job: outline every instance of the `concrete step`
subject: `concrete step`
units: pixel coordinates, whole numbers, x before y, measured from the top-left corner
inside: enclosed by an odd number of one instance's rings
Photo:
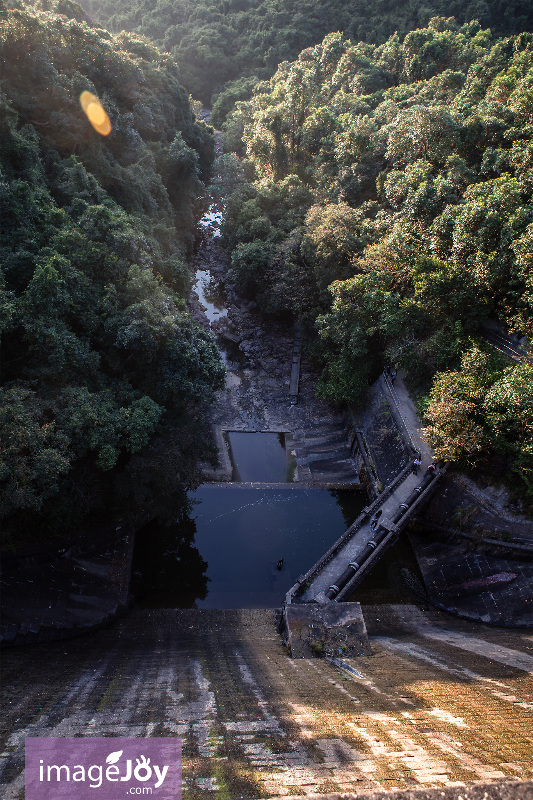
[[[291,448],[295,454],[298,467],[298,481],[316,481],[322,483],[358,483],[358,473],[349,444],[349,434],[343,417],[339,416],[331,423],[318,424],[306,429],[297,429],[293,434],[291,442]]]
[[[307,458],[308,462],[320,460],[326,460],[342,462],[351,459],[351,451],[346,447],[341,447],[334,450],[325,447],[323,450],[316,450],[314,449],[310,451]]]
[[[343,462],[330,459],[317,459],[309,462],[308,466],[314,478],[318,478],[331,480],[332,482],[337,481],[353,479],[357,479],[357,473],[354,462],[350,459]]]
[[[294,438],[322,436],[327,435],[341,435],[345,433],[346,429],[342,420],[337,422],[311,425],[305,428],[295,429],[293,433]]]
[[[329,432],[318,432],[313,434],[308,432],[297,440],[293,440],[293,444],[297,446],[316,447],[330,446],[333,447],[347,444],[349,438],[342,432]]]
[[[343,458],[351,455],[351,451],[347,444],[347,441],[344,439],[337,442],[328,441],[318,445],[309,444],[308,442],[304,442],[301,446],[295,448],[297,456],[299,455],[303,457],[311,455],[324,456],[329,456],[334,457],[336,454]]]

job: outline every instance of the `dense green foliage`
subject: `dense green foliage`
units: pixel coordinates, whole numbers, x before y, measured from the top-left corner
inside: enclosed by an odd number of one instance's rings
[[[233,253],[230,280],[266,314],[301,318],[323,369],[319,390],[325,398],[356,403],[385,362],[404,367],[426,395],[428,433],[440,457],[503,470],[533,497],[532,371],[528,362],[510,365],[495,356],[479,336],[480,322],[497,318],[513,332],[533,337],[533,35],[533,8],[529,1],[379,0],[370,8],[359,0],[290,3],[286,0],[194,1],[140,0],[135,6],[87,0],[85,12],[71,0],[38,0],[32,9],[22,0],[0,0],[0,322],[2,371],[0,389],[0,512],[8,541],[22,528],[54,532],[129,506],[134,514],[166,503],[174,487],[194,484],[196,455],[207,448],[201,423],[202,411],[223,378],[213,339],[193,323],[184,308],[191,281],[185,259],[192,242],[194,209],[210,170],[214,142],[209,128],[196,122],[181,84],[206,103],[215,92],[214,121],[224,125],[228,151],[221,159],[220,189],[230,186],[223,240]],[[84,89],[98,95],[109,113],[114,130],[106,139],[91,129],[77,100]],[[87,12],[113,28],[137,31],[112,35],[95,27]],[[173,54],[164,56],[142,33]]]
[[[372,3],[362,0],[213,0],[138,0],[131,2],[112,0],[84,0],[83,6],[101,23],[115,31],[126,30],[144,34],[175,57],[184,84],[194,96],[209,104],[213,95],[223,92],[213,109],[213,124],[219,125],[233,100],[246,98],[253,80],[269,78],[282,61],[295,59],[302,49],[319,43],[328,32],[341,31],[355,42],[382,43],[396,31],[402,36],[412,29],[427,24],[430,18],[439,14],[454,15],[460,24],[477,18],[484,26],[491,26],[495,33],[505,35],[533,29],[533,8],[529,0],[396,0],[376,0]]]
[[[517,422],[531,405],[528,368],[499,366],[484,383],[474,369],[470,383],[459,390],[455,377],[465,354],[478,347],[480,322],[495,317],[516,333],[533,336],[533,202],[533,35],[525,34],[498,41],[476,23],[458,26],[453,19],[434,18],[428,27],[410,32],[402,41],[396,34],[382,45],[352,44],[339,33],[329,34],[320,45],[303,51],[295,62],[282,64],[269,83],[258,86],[252,100],[239,103],[226,126],[228,143],[245,158],[244,176],[228,202],[225,241],[233,249],[231,278],[243,293],[256,299],[264,312],[299,316],[318,330],[317,353],[324,366],[320,387],[324,396],[340,401],[359,401],[371,377],[387,362],[405,366],[413,379],[427,391],[433,383],[428,414],[430,434],[440,453],[460,460],[475,452],[487,458],[504,454],[532,492],[533,430],[525,423],[517,440]],[[442,396],[474,404],[470,410],[484,432],[477,447],[454,450],[436,421]],[[515,411],[505,416],[503,397],[513,394]]]
[[[474,346],[463,355],[459,369],[437,375],[431,392],[427,415],[429,435],[435,447],[437,457],[474,465],[490,455],[512,486],[522,488],[530,497],[533,480],[533,364],[524,361],[513,367],[503,367],[494,356]]]
[[[78,526],[83,518],[112,512],[150,510],[150,495],[168,492],[169,480],[182,487],[194,479],[195,451],[202,446],[198,417],[223,377],[213,338],[191,320],[184,307],[191,281],[185,259],[193,237],[194,207],[213,158],[213,137],[208,128],[195,122],[173,61],[142,39],[128,34],[114,37],[74,19],[32,9],[3,10],[0,25],[1,92],[0,97],[0,321],[2,369],[0,391],[0,512],[3,532],[14,544],[16,531],[35,529],[35,534]],[[109,113],[114,131],[105,139],[91,128],[77,99],[85,89],[97,94]],[[177,439],[161,453],[164,436]]]

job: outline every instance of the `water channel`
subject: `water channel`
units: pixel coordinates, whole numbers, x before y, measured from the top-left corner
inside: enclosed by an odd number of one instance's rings
[[[233,470],[232,483],[204,484],[191,494],[192,510],[173,525],[167,527],[153,523],[137,534],[133,570],[132,588],[137,604],[146,607],[255,608],[280,607],[285,594],[299,576],[307,571],[357,517],[368,500],[361,491],[336,491],[300,485],[293,482],[296,464],[290,431],[227,431],[223,435]],[[230,387],[243,380],[243,355],[236,343],[222,335],[227,311],[225,297],[219,283],[203,262],[197,271],[194,289],[212,330],[216,332],[220,350],[227,369],[226,386]],[[212,205],[198,224],[205,240],[216,239],[220,234],[222,211]],[[377,580],[363,587],[363,594],[373,597],[381,587],[396,583],[395,573],[389,581],[388,575],[398,556],[393,553],[382,568]]]

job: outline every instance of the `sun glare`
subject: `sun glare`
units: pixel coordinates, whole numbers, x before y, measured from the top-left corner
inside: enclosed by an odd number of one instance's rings
[[[80,97],[81,106],[93,128],[102,135],[106,136],[111,132],[112,128],[109,117],[98,98],[93,94],[88,91],[84,91]]]

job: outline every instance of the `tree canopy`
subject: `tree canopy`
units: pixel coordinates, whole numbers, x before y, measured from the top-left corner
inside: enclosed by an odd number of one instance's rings
[[[83,6],[99,22],[114,31],[128,30],[143,34],[175,57],[184,84],[193,95],[209,105],[215,95],[213,123],[219,125],[235,100],[245,99],[255,81],[270,78],[281,62],[294,60],[302,49],[317,44],[330,32],[341,31],[354,42],[382,43],[396,32],[402,37],[413,29],[424,27],[431,18],[439,15],[454,16],[460,25],[477,18],[484,27],[490,26],[497,35],[507,35],[533,29],[533,8],[528,0],[394,0],[376,0],[371,4],[363,0],[210,0],[137,0],[130,2],[111,0],[84,0]],[[411,77],[426,77],[416,72],[424,69],[423,63],[434,56],[435,42],[411,41]]]
[[[244,177],[229,199],[224,234],[227,245],[234,249],[232,276],[236,287],[253,294],[264,312],[298,317],[317,333],[316,355],[323,364],[320,392],[335,401],[360,402],[369,381],[387,362],[404,366],[429,398],[428,433],[440,453],[449,457],[505,457],[524,478],[526,490],[531,494],[532,431],[524,425],[517,446],[515,421],[530,403],[525,367],[498,365],[490,381],[481,387],[468,382],[451,403],[457,375],[464,375],[463,359],[475,348],[484,353],[479,325],[492,318],[517,336],[533,337],[532,232],[533,34],[525,33],[501,40],[475,22],[460,25],[452,18],[438,17],[402,38],[395,34],[382,44],[353,43],[340,33],[329,33],[320,44],[304,50],[294,62],[281,64],[271,81],[258,85],[250,101],[240,101],[225,126],[227,141],[244,160]],[[473,446],[455,450],[436,420],[444,425],[443,396],[449,400],[449,420],[460,441],[462,431]],[[517,410],[506,415],[494,397],[512,396]],[[480,401],[467,394],[480,391]]]
[[[149,505],[141,482],[131,479],[137,463],[163,435],[197,426],[198,438],[184,435],[180,466],[172,465],[177,485],[194,482],[193,449],[201,449],[201,411],[221,384],[223,371],[213,338],[191,320],[184,303],[191,283],[185,259],[192,243],[194,212],[214,155],[211,129],[195,121],[173,61],[140,36],[125,34],[115,36],[87,25],[78,6],[80,20],[27,7],[4,11],[0,19],[1,81],[0,108],[0,379],[0,511],[3,533],[9,546],[16,546],[17,531],[34,529],[37,538],[47,531],[76,528],[84,520]],[[105,138],[92,129],[79,103],[80,93],[87,90],[98,97],[111,118],[112,132]]]
[[[192,243],[194,214],[213,160],[213,130],[194,118],[185,89],[207,103],[217,94],[213,119],[224,126],[227,152],[221,163],[232,190],[227,199],[223,241],[231,251],[230,280],[267,315],[301,319],[322,372],[318,391],[337,402],[360,402],[369,383],[386,362],[404,366],[425,397],[427,432],[439,455],[468,464],[496,464],[533,498],[530,366],[526,360],[511,365],[496,357],[480,335],[480,325],[490,319],[519,336],[533,337],[533,99],[533,10],[528,0],[463,2],[456,0],[377,0],[371,9],[359,0],[324,2],[277,0],[195,1],[140,0],[134,6],[87,0],[85,12],[71,0],[38,0],[35,7],[11,0],[0,8],[0,225],[1,434],[0,507],[7,533],[38,522],[52,529],[130,501],[134,485],[138,509],[167,492],[169,475],[178,475],[182,487],[194,482],[195,452],[205,447],[201,411],[223,379],[214,342],[185,312],[190,279],[185,259]],[[104,138],[91,128],[78,99],[86,90],[97,97],[110,118],[112,132]],[[161,448],[170,423],[180,430],[179,445]],[[116,31],[100,30],[94,18]]]

